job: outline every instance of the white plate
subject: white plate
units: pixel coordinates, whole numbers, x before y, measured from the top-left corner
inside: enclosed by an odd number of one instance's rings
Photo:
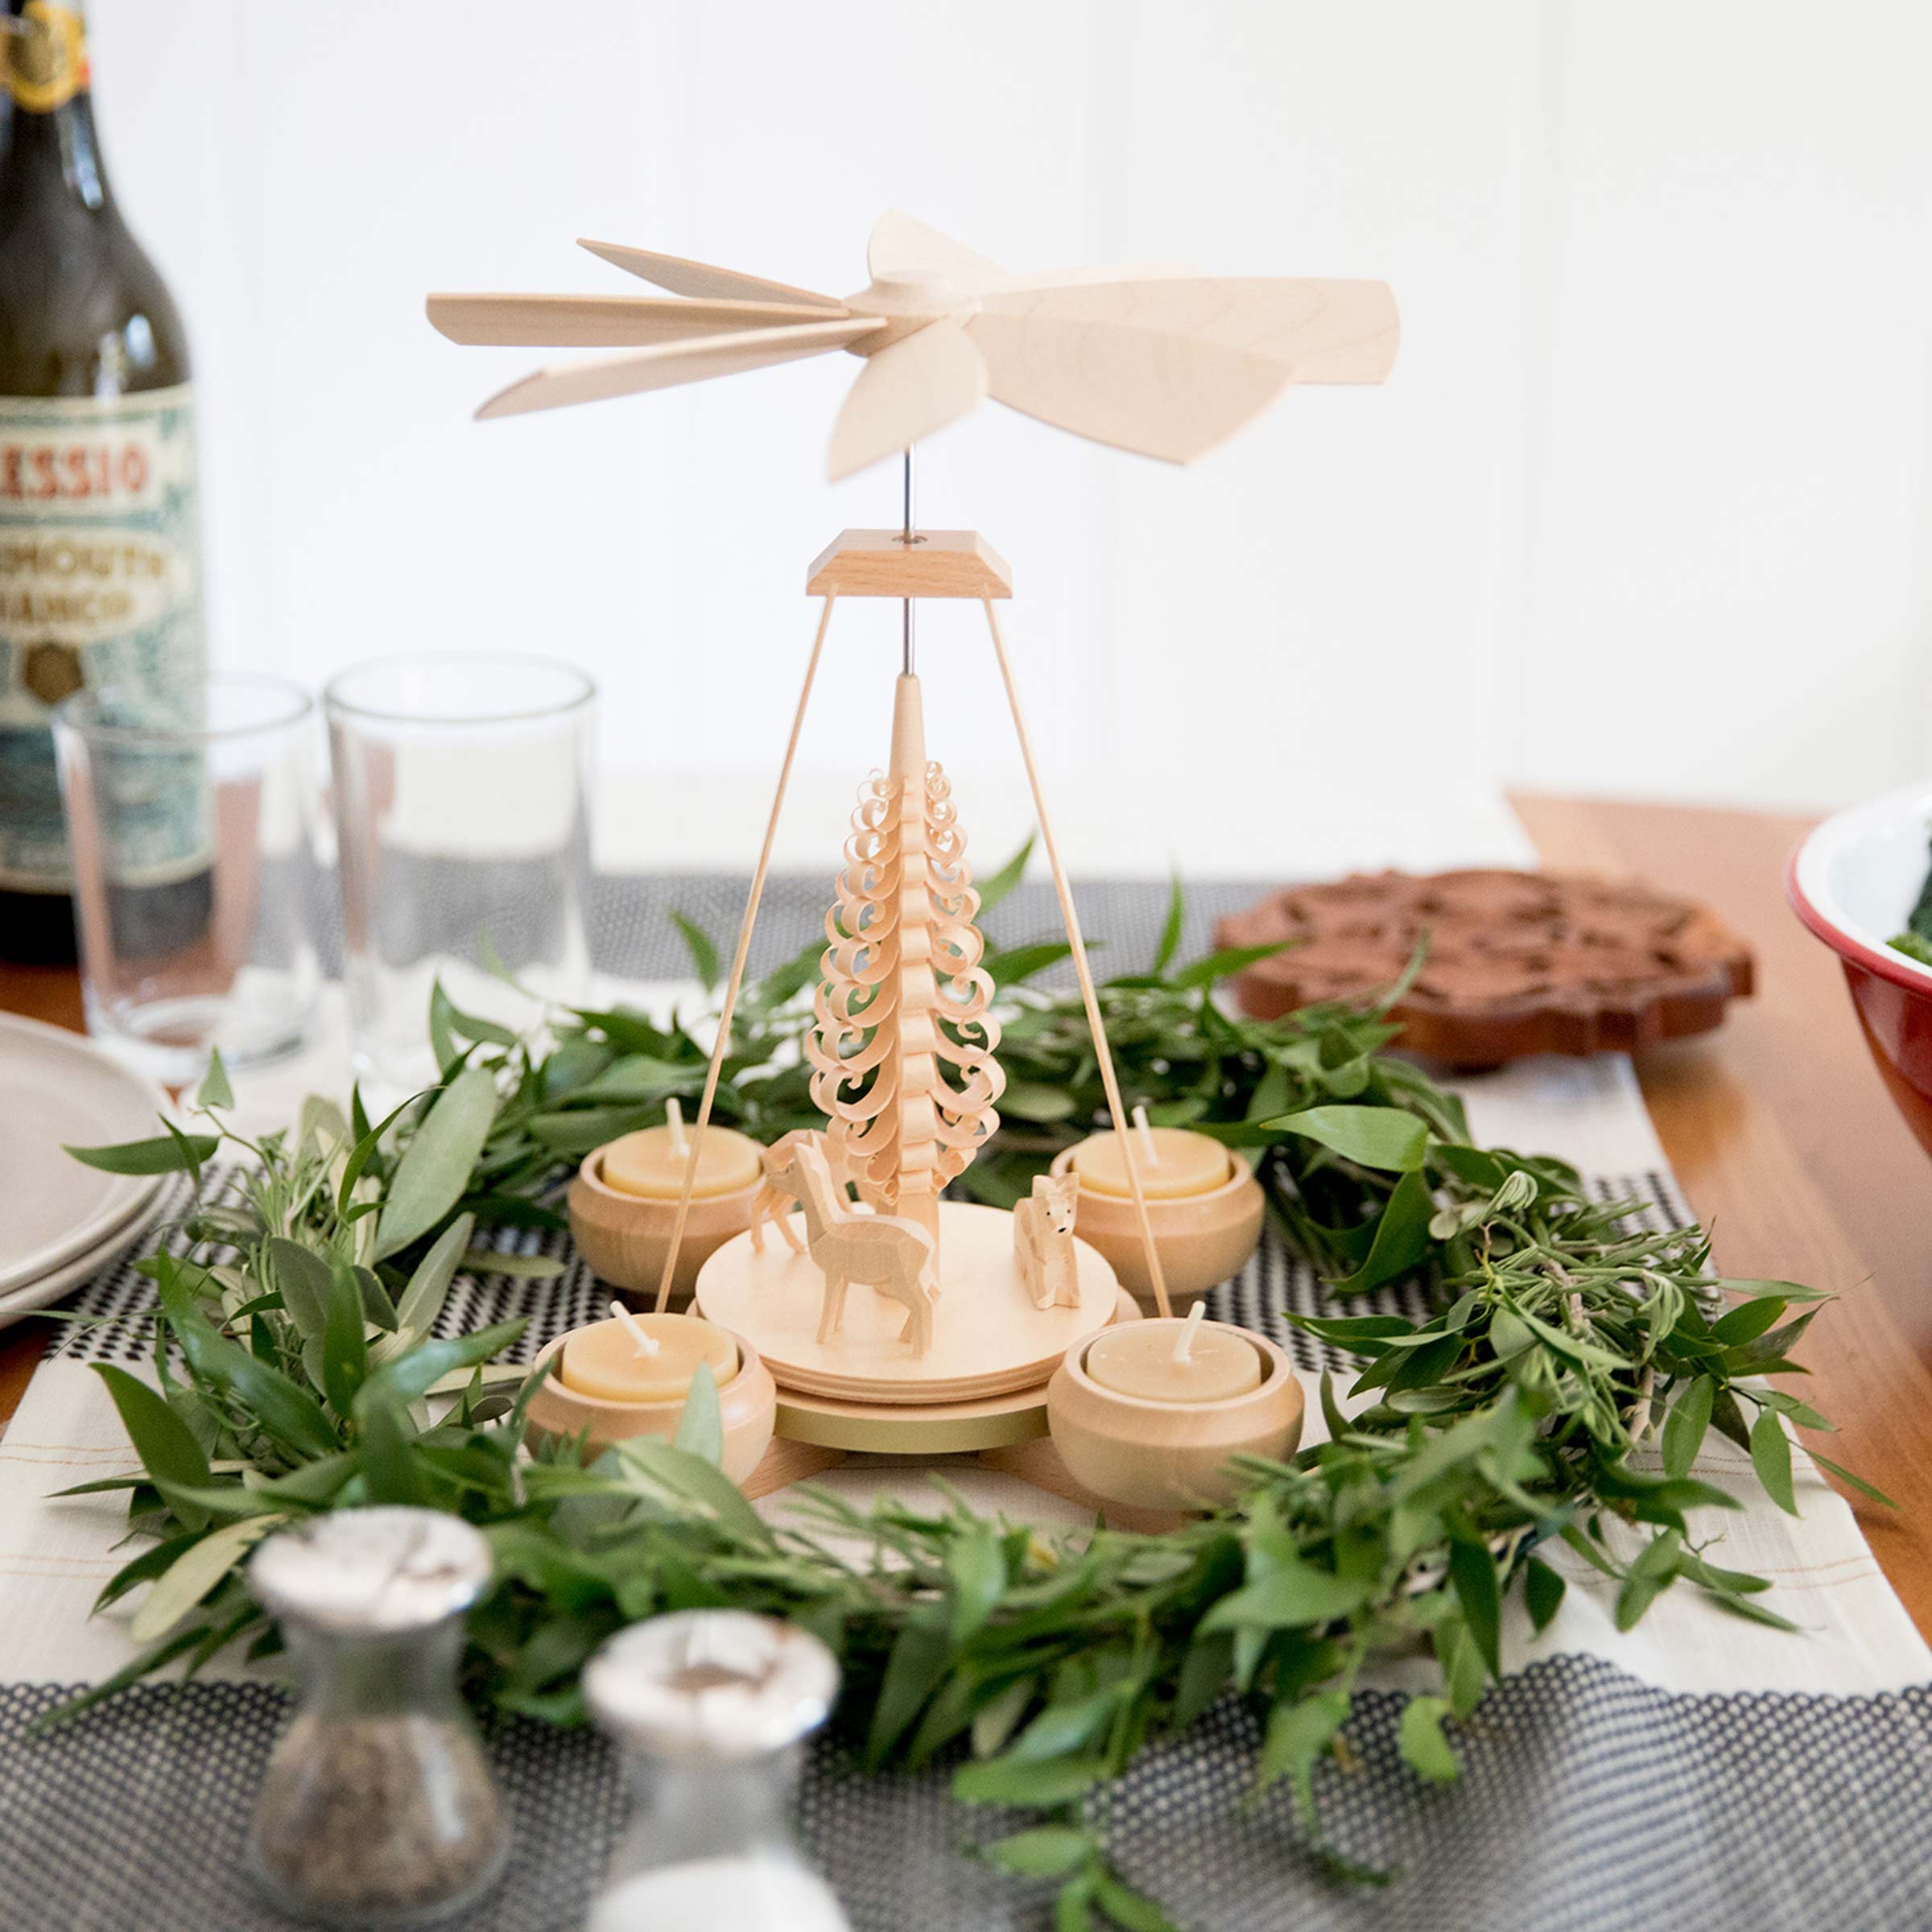
[[[151,1198],[142,1203],[134,1214],[95,1245],[38,1279],[0,1294],[0,1329],[71,1293],[122,1253],[136,1252],[134,1245],[154,1225],[155,1203]]]
[[[11,1015],[0,1014],[0,1297],[31,1286],[79,1257],[90,1256],[153,1198],[161,1178],[111,1175],[85,1166],[64,1152],[64,1144],[95,1145],[151,1137],[159,1132],[159,1094],[80,1034]]]

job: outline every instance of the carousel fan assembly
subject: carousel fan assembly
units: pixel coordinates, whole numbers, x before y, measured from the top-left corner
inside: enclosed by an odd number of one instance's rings
[[[1145,1191],[1069,883],[1060,858],[997,606],[1012,594],[1007,568],[976,531],[919,530],[913,518],[912,448],[991,398],[1085,439],[1182,464],[1204,454],[1257,415],[1290,382],[1379,383],[1397,345],[1397,308],[1385,284],[1368,280],[1206,277],[1177,269],[1069,270],[1019,276],[902,214],[887,213],[871,233],[866,288],[843,299],[702,262],[597,242],[582,245],[665,295],[431,295],[429,320],[459,343],[621,349],[536,372],[491,397],[477,414],[497,418],[662,389],[842,350],[863,362],[832,425],[827,468],[835,481],[902,452],[906,489],[899,528],[845,531],[812,564],[806,588],[823,601],[726,985],[657,1303],[667,1303],[786,789],[833,610],[840,596],[902,601],[905,655],[894,687],[889,759],[861,787],[831,908],[808,1053],[824,1134],[788,1137],[766,1156],[770,1187],[798,1205],[807,1238],[740,1236],[713,1252],[696,1280],[704,1316],[751,1340],[779,1384],[779,1433],[836,1448],[964,1450],[1014,1443],[1042,1431],[1047,1379],[1072,1342],[1134,1309],[1052,1186],[1013,1214],[943,1197],[993,1133],[1002,1082],[972,879],[949,778],[927,753],[912,617],[919,598],[973,598],[985,611],[1137,1216],[1154,1305],[1170,1312]]]
[[[668,297],[436,294],[428,299],[429,320],[458,343],[554,347],[625,346],[630,353],[543,369],[498,392],[477,411],[485,419],[666,388],[844,349],[865,361],[833,424],[828,473],[836,481],[906,448],[972,412],[985,397],[1087,439],[1182,464],[1201,456],[1267,407],[1288,383],[1378,383],[1389,374],[1398,341],[1396,307],[1386,284],[1370,280],[1203,277],[1179,270],[1059,270],[1018,277],[907,216],[889,211],[873,227],[868,249],[869,286],[842,300],[723,268],[618,245],[584,240],[582,247],[670,294]]]

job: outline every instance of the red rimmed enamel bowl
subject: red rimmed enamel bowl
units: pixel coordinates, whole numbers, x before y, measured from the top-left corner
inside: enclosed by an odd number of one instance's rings
[[[1888,939],[1903,930],[1926,877],[1932,828],[1932,782],[1923,782],[1841,812],[1818,825],[1794,852],[1787,870],[1787,895],[1801,922],[1840,957],[1854,1006],[1869,1047],[1894,1102],[1922,1146],[1932,1155],[1932,971],[1889,947]]]

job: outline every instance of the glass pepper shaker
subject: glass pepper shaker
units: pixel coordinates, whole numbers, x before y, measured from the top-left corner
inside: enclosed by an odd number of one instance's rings
[[[661,1932],[667,1927],[713,1927],[719,1932],[846,1932],[848,1922],[829,1885],[803,1861],[788,1820],[805,1737],[826,1718],[839,1688],[839,1669],[828,1648],[813,1635],[778,1620],[735,1611],[694,1611],[667,1615],[631,1626],[607,1641],[584,1670],[583,1687],[591,1715],[618,1748],[635,1809],[589,1918],[588,1932]]]
[[[301,1685],[301,1703],[271,1757],[257,1802],[247,1850],[251,1873],[277,1906],[298,1917],[340,1927],[400,1927],[428,1924],[474,1901],[500,1875],[510,1847],[508,1819],[478,1732],[456,1686],[467,1610],[490,1579],[493,1560],[484,1538],[460,1518],[420,1508],[377,1507],[335,1511],[265,1540],[250,1560],[248,1580],[256,1597],[278,1620]]]

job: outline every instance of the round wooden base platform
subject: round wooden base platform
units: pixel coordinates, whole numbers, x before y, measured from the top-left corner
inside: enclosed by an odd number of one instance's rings
[[[724,1245],[706,1261],[698,1278],[695,1302],[704,1317],[748,1339],[766,1363],[782,1391],[866,1405],[972,1404],[1042,1386],[1074,1340],[1112,1319],[1118,1286],[1113,1269],[1096,1250],[1075,1239],[1080,1306],[1035,1309],[1013,1258],[1013,1217],[1003,1211],[972,1203],[940,1203],[940,1297],[934,1307],[933,1344],[922,1358],[900,1336],[908,1319],[904,1304],[856,1283],[847,1297],[841,1327],[821,1344],[816,1338],[825,1284],[819,1268],[768,1233],[764,1254],[753,1253],[748,1233]]]
[[[1046,1437],[1048,1379],[1028,1388],[991,1398],[967,1402],[862,1403],[820,1397],[782,1387],[778,1397],[777,1439],[830,1449],[869,1455],[934,1456],[1005,1448]],[[1141,1319],[1141,1310],[1132,1295],[1118,1289],[1113,1319],[1121,1323]]]

